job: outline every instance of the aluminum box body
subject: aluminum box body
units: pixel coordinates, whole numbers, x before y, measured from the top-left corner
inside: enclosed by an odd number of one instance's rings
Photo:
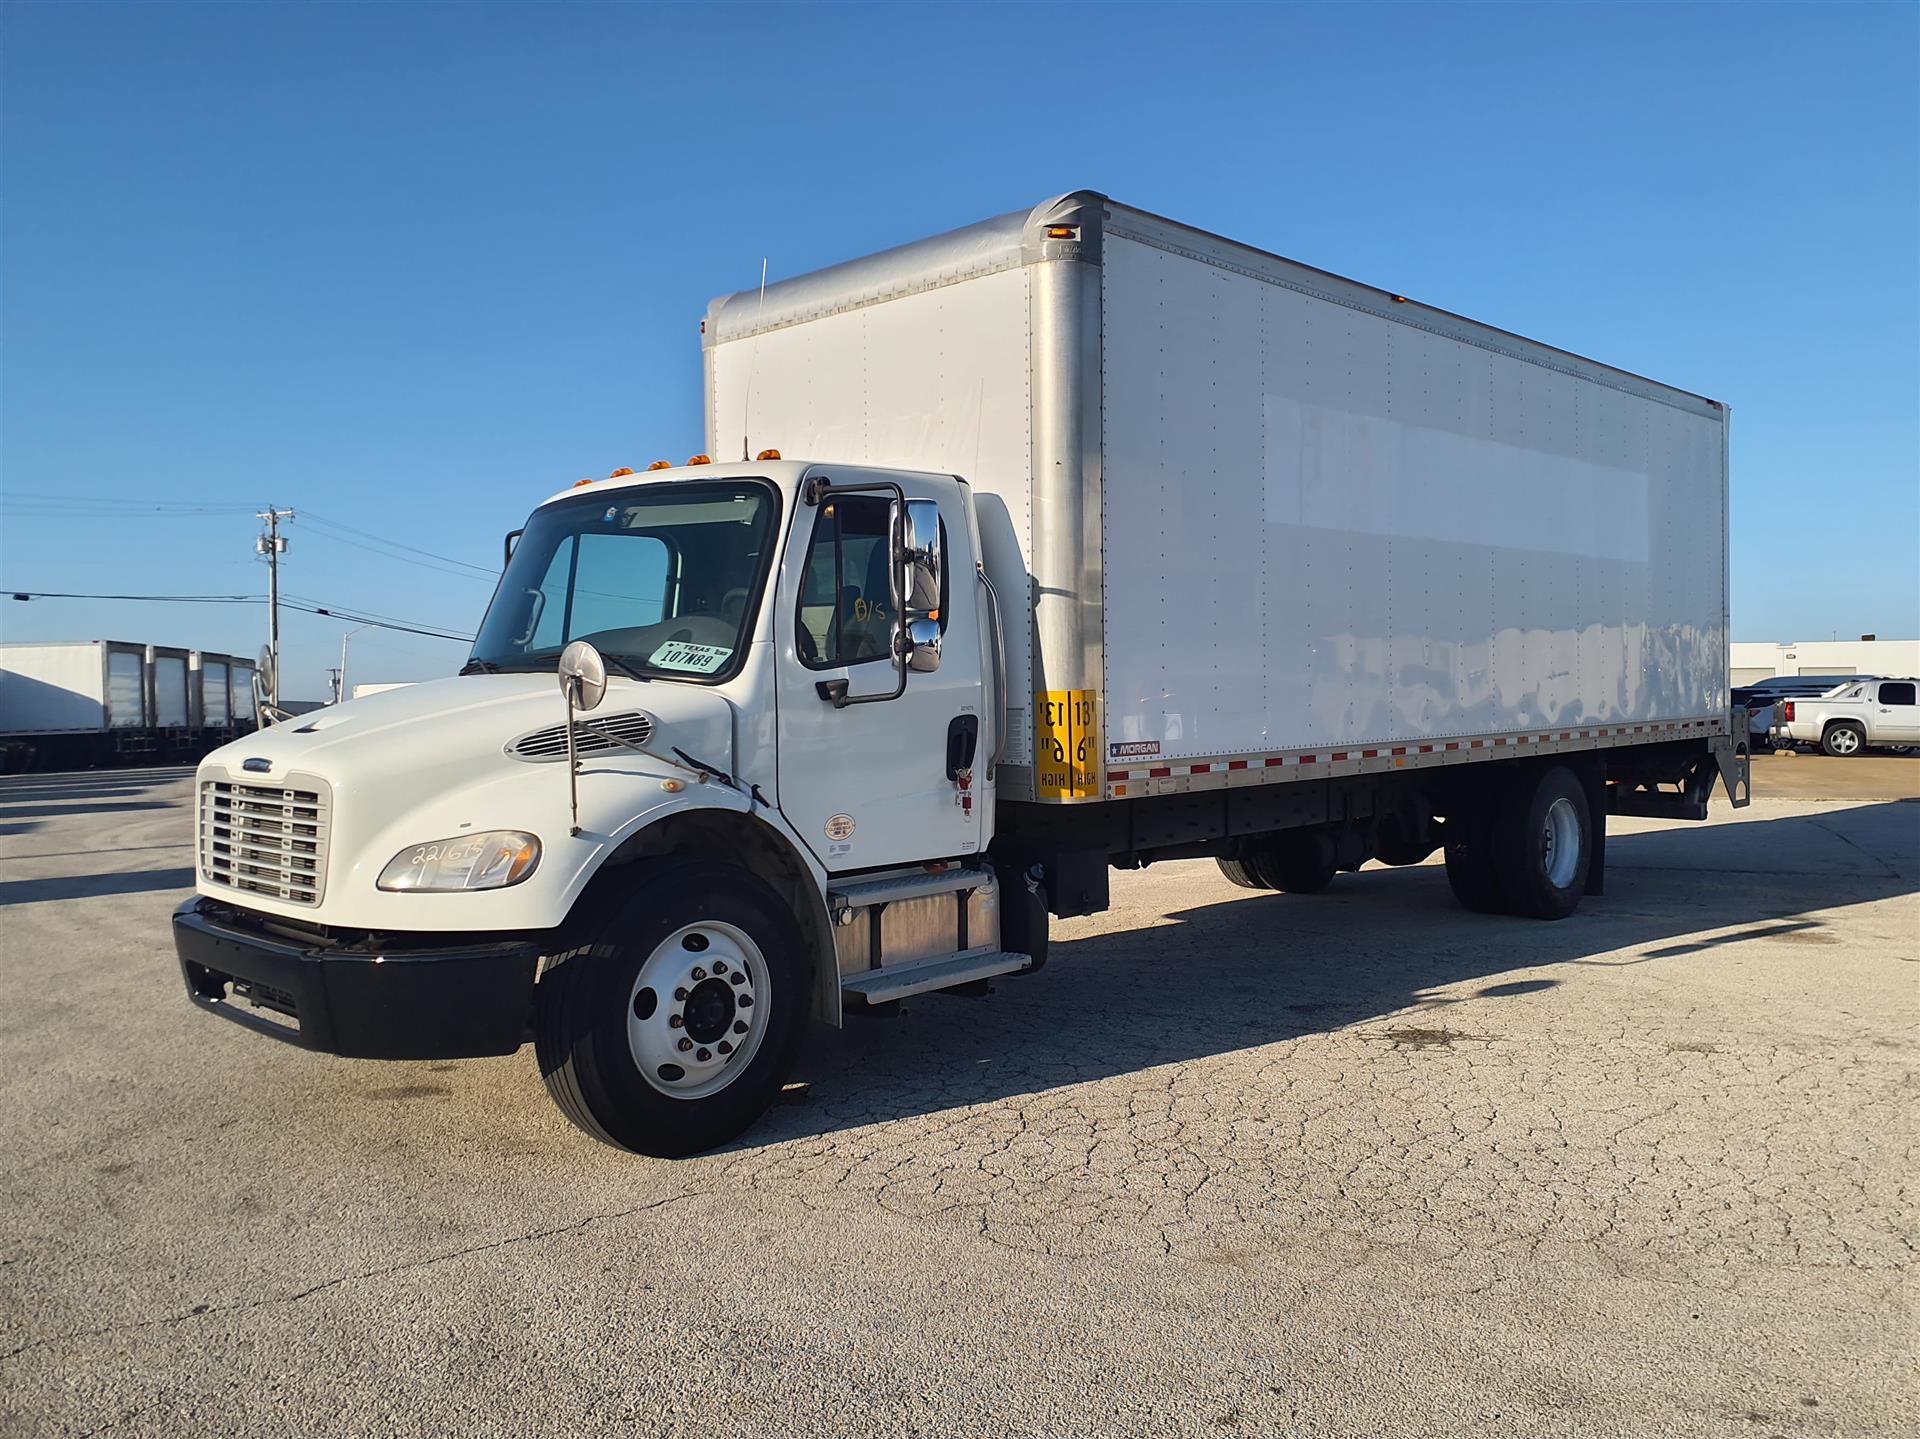
[[[720,459],[774,445],[788,458],[957,473],[974,485],[989,570],[1007,598],[1011,737],[1003,796],[1067,802],[1360,769],[1723,732],[1727,729],[1727,410],[1715,402],[1081,192],[982,224],[712,303],[704,329],[708,452]]]

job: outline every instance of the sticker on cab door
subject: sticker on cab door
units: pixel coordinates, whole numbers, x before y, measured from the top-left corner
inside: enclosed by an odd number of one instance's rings
[[[856,822],[849,814],[840,813],[829,817],[824,826],[824,833],[829,840],[839,842],[850,840],[855,831]]]
[[[683,670],[698,673],[713,673],[722,667],[733,653],[733,649],[677,641],[670,641],[654,651],[647,662],[654,668]]]

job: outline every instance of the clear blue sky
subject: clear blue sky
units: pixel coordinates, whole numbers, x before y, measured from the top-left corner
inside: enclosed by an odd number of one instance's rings
[[[348,545],[357,528],[487,570],[531,503],[575,478],[693,453],[701,443],[697,322],[710,295],[751,285],[766,254],[776,278],[1085,187],[1719,398],[1734,406],[1733,612],[1736,639],[1920,634],[1920,42],[1914,6],[1100,8],[10,4],[0,85],[0,583],[11,589],[261,593],[251,513],[269,502],[298,509],[283,584],[293,593],[471,633],[491,590],[484,574]],[[252,653],[264,636],[261,609],[0,601],[0,633],[14,639],[120,637]],[[355,680],[416,678],[456,667],[461,645],[370,631],[353,640]],[[288,696],[319,696],[343,626],[298,614],[287,619]]]

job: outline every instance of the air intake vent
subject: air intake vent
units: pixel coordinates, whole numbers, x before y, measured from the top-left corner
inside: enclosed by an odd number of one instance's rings
[[[575,750],[580,754],[590,754],[623,748],[619,741],[637,745],[646,743],[653,729],[653,720],[648,714],[636,713],[604,717],[585,715],[576,720]],[[556,725],[524,734],[506,746],[506,753],[529,762],[564,760],[567,750],[565,725]]]
[[[240,892],[307,906],[318,904],[323,894],[330,805],[327,791],[315,781],[290,775],[285,785],[247,783],[208,778],[200,783],[198,841],[201,876],[205,881]]]

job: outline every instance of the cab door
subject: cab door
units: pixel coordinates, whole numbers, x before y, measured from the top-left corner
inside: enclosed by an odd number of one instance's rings
[[[975,776],[984,773],[982,625],[964,488],[949,477],[852,473],[797,508],[782,569],[774,636],[778,652],[778,805],[827,870],[839,872],[963,858],[986,848],[987,792]],[[928,593],[926,566],[918,567],[918,594],[902,593],[912,578],[901,571],[894,542],[905,536],[938,550],[938,579]],[[904,614],[921,616],[912,666],[896,660],[894,649]]]
[[[1875,744],[1911,745],[1920,742],[1920,698],[1913,680],[1880,681],[1870,723]]]

